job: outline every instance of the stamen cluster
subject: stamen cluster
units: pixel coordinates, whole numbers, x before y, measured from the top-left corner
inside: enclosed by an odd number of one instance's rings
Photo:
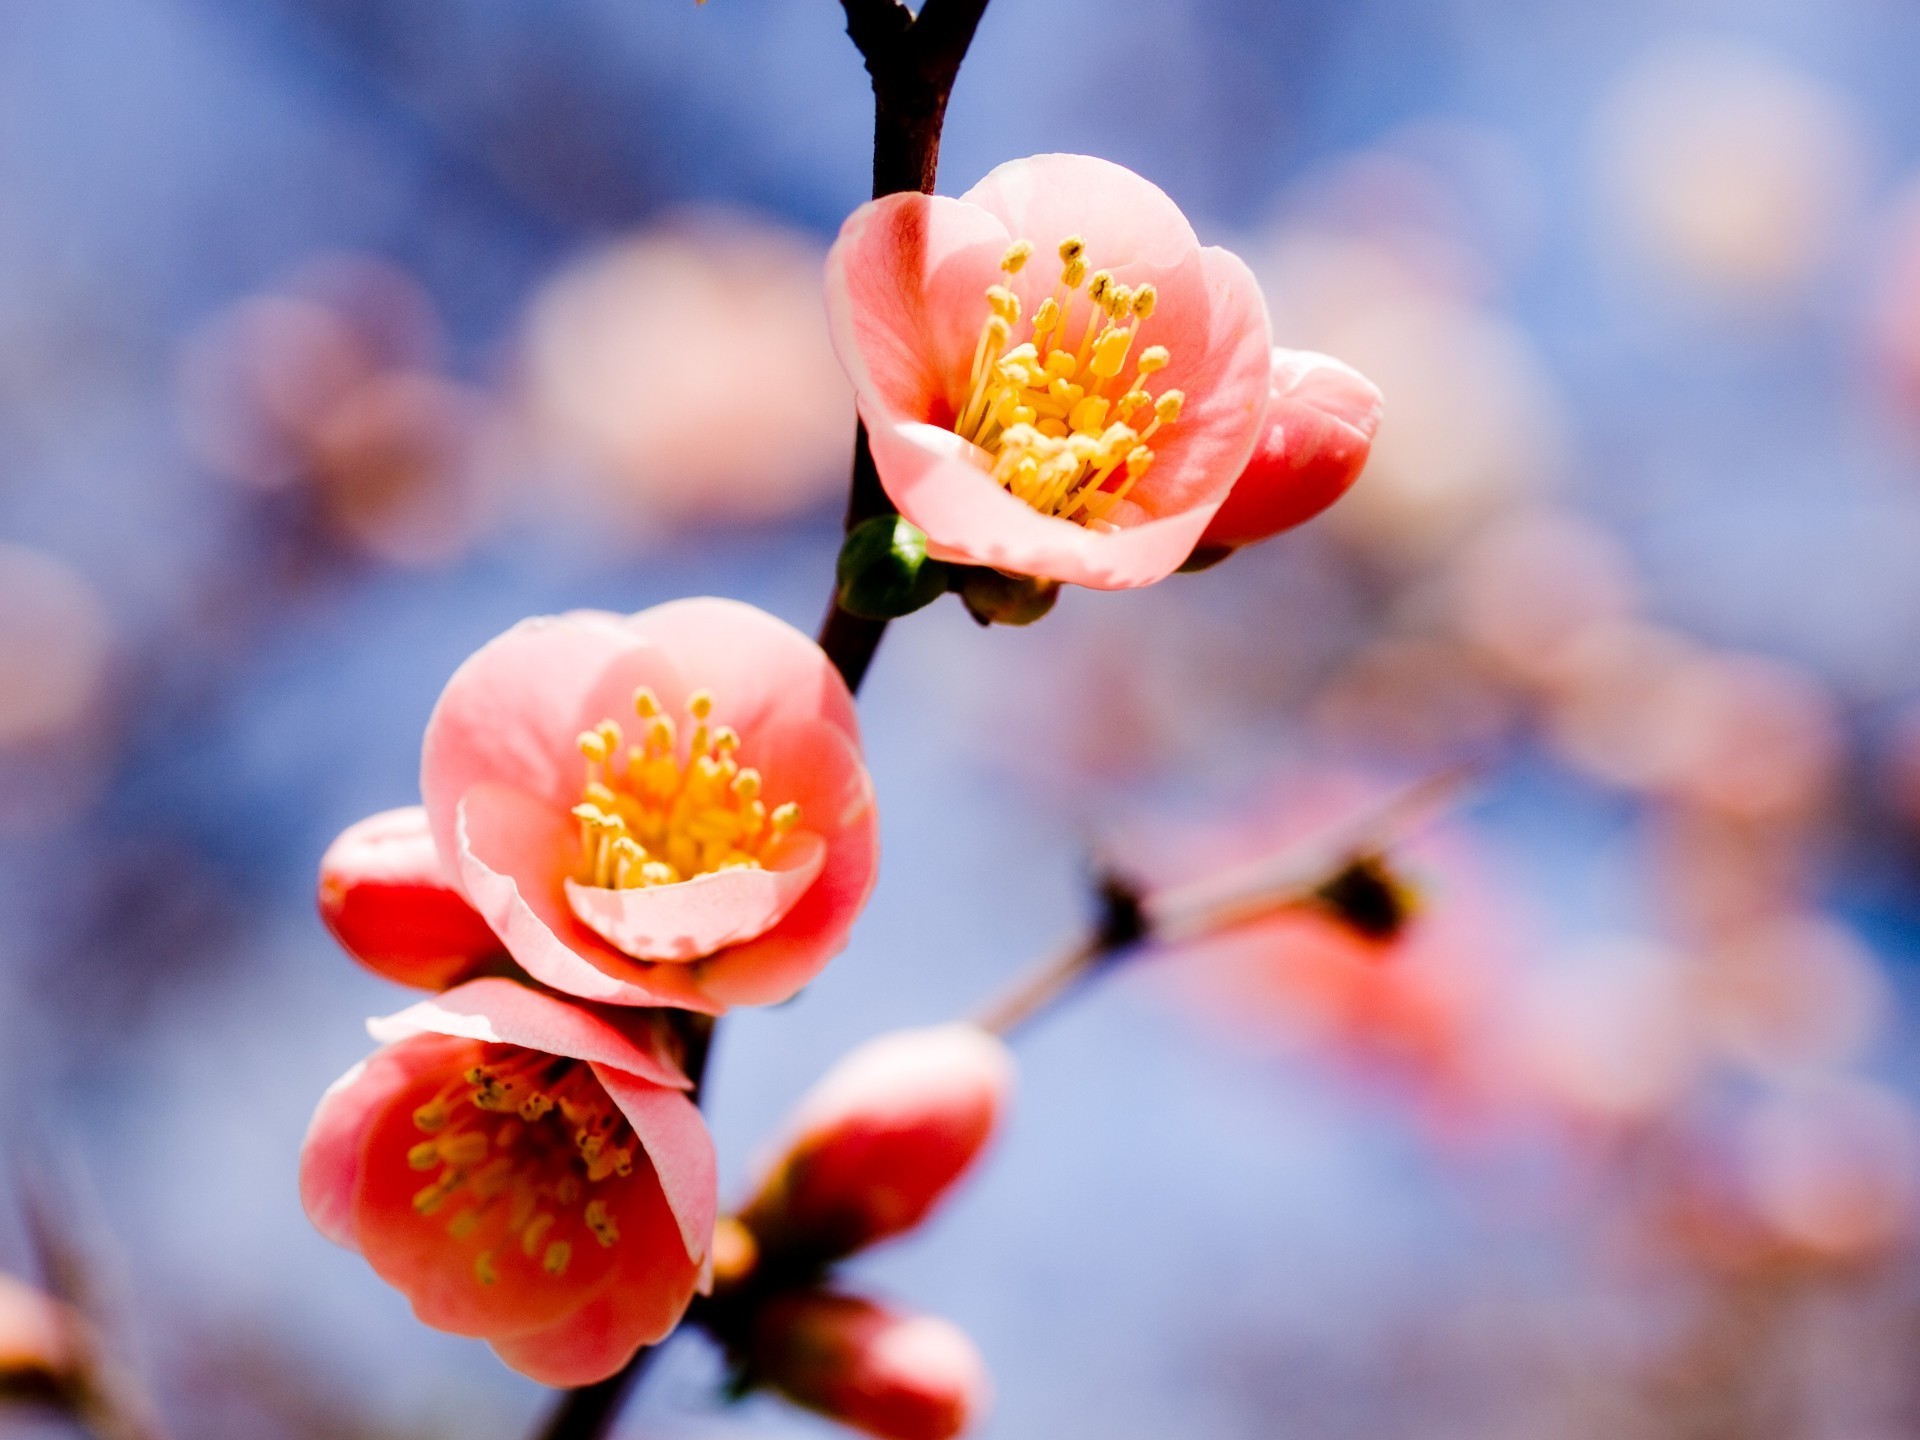
[[[1148,440],[1178,418],[1185,396],[1175,388],[1151,395],[1146,384],[1172,360],[1166,346],[1146,346],[1134,359],[1131,380],[1120,379],[1159,297],[1150,283],[1131,290],[1105,269],[1088,274],[1085,242],[1076,236],[1060,242],[1061,279],[1030,320],[1030,338],[1009,348],[1022,318],[1019,297],[999,283],[984,292],[990,312],[977,343],[966,401],[952,428],[991,455],[994,480],[1040,513],[1103,529],[1154,460]],[[1034,245],[1022,238],[1005,251],[1000,269],[1016,275],[1032,256]],[[1087,310],[1077,338],[1069,338],[1084,281]]]
[[[477,1245],[472,1274],[481,1285],[498,1284],[500,1264],[511,1245],[550,1278],[565,1276],[577,1246],[589,1240],[610,1250],[621,1236],[609,1200],[617,1183],[632,1175],[639,1146],[630,1127],[585,1063],[511,1046],[488,1046],[479,1062],[413,1112],[414,1127],[426,1136],[406,1152],[411,1169],[440,1173],[412,1197],[413,1209],[422,1216],[436,1216],[452,1202],[463,1201],[445,1227],[454,1241]]]
[[[623,889],[664,885],[729,868],[763,868],[774,845],[800,822],[799,806],[790,802],[769,810],[763,798],[761,772],[737,763],[740,736],[729,726],[710,724],[714,700],[708,691],[695,692],[685,704],[691,727],[684,760],[680,758],[677,729],[650,687],[637,689],[633,705],[642,725],[641,742],[624,748],[621,727],[610,718],[578,736],[587,771],[582,800],[571,812],[581,823],[582,858],[576,877],[582,884]]]

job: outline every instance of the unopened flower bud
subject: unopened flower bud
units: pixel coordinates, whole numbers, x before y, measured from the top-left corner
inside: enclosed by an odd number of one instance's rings
[[[329,847],[320,864],[318,895],[321,917],[340,944],[363,965],[401,983],[431,989],[445,988],[467,977],[502,953],[501,941],[471,905],[446,881],[423,808],[415,806],[378,813],[349,827]]]
[[[953,1024],[884,1035],[845,1056],[802,1100],[791,1121],[786,1145],[741,1217],[764,1247],[824,1259],[846,1254],[915,1227],[971,1166],[994,1132],[1011,1086],[1013,1065],[1003,1043],[972,1025]]]
[[[823,1292],[805,1292],[776,1297],[756,1317],[748,1360],[748,1375],[794,1402],[882,1440],[951,1440],[981,1419],[991,1394],[984,1363],[970,1339],[952,1323],[935,1317],[898,1315],[866,1299]]]
[[[12,1276],[0,1274],[0,1398],[71,1404],[81,1384],[81,1323],[70,1307]]]
[[[925,533],[898,516],[881,516],[864,522],[847,535],[837,564],[838,602],[848,613],[868,619],[891,619],[911,613],[936,600],[947,588],[948,568],[927,556]]]

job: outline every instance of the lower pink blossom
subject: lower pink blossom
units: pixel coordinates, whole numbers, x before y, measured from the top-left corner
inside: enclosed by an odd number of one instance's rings
[[[676,1326],[707,1268],[716,1201],[713,1148],[658,1012],[578,1005],[500,978],[472,981],[368,1027],[387,1044],[333,1085],[315,1113],[301,1153],[301,1194],[309,1218],[329,1238],[362,1254],[380,1276],[408,1296],[419,1319],[436,1328],[487,1339],[507,1364],[544,1384],[570,1386],[602,1379]]]
[[[824,1258],[846,1254],[916,1227],[974,1163],[998,1126],[1013,1080],[1012,1058],[1001,1040],[973,1026],[960,1023],[884,1035],[847,1054],[801,1101],[791,1120],[785,1145],[740,1217],[761,1247]]]
[[[981,1420],[990,1400],[990,1382],[973,1341],[950,1322],[931,1316],[902,1316],[863,1298],[816,1291],[781,1296],[766,1304],[756,1318],[748,1358],[749,1374],[797,1403],[881,1440],[950,1440]]]

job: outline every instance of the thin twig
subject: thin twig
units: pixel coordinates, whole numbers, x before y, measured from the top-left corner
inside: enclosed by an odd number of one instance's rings
[[[1030,1022],[1094,976],[1109,969],[1132,954],[1151,946],[1196,940],[1300,906],[1320,904],[1327,885],[1356,863],[1407,841],[1458,791],[1475,771],[1463,766],[1428,777],[1394,796],[1377,809],[1319,833],[1303,843],[1219,877],[1144,895],[1111,876],[1102,883],[1102,913],[1087,935],[1034,966],[978,1013],[974,1023],[1004,1037]]]

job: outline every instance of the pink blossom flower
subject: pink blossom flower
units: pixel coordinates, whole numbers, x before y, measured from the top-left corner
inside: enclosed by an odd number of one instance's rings
[[[980,1420],[989,1403],[990,1385],[982,1360],[970,1339],[951,1323],[932,1316],[902,1316],[860,1297],[813,1291],[781,1296],[764,1306],[755,1320],[748,1359],[749,1373],[801,1405],[883,1440],[950,1440]]]
[[[776,1003],[796,992],[840,949],[873,884],[877,862],[877,818],[849,691],[818,646],[785,624],[739,602],[697,598],[626,616],[591,611],[526,621],[480,649],[451,678],[427,726],[422,763],[423,810],[444,878],[473,906],[510,956],[536,980],[572,995],[616,1004],[672,1006],[720,1014],[732,1004]],[[374,924],[417,920],[422,893],[382,905]],[[414,943],[361,930],[348,943],[359,955]],[[635,731],[630,744],[614,715],[625,715]]]
[[[498,977],[476,980],[368,1026],[385,1045],[330,1087],[309,1127],[301,1158],[301,1198],[311,1220],[327,1237],[362,1254],[381,1277],[406,1294],[424,1324],[488,1340],[506,1363],[544,1384],[578,1386],[604,1377],[676,1326],[707,1265],[716,1205],[714,1149],[656,1011],[582,1006]]]
[[[1314,352],[1273,349],[1267,425],[1251,461],[1203,532],[1200,548],[1235,548],[1271,537],[1313,518],[1340,498],[1358,477],[1365,465],[1382,415],[1382,397],[1371,381],[1340,361]]]
[[[974,1026],[958,1023],[883,1035],[843,1057],[801,1101],[789,1123],[787,1139],[741,1218],[762,1247],[796,1250],[821,1258],[843,1255],[914,1228],[973,1164],[997,1128],[1013,1080],[1013,1062],[1003,1042]]]
[[[331,845],[320,863],[319,900],[323,921],[348,953],[372,970],[406,984],[439,990],[468,977],[504,952],[491,927],[447,880],[430,832],[424,807],[412,806],[379,813],[350,826]]]
[[[1129,588],[1162,579],[1186,559],[1261,440],[1271,374],[1267,317],[1257,283],[1237,256],[1199,243],[1184,215],[1159,188],[1119,166],[1085,156],[1043,155],[1002,165],[960,199],[896,194],[864,205],[847,220],[827,262],[828,299],[835,348],[851,376],[881,482],[903,516],[927,533],[932,557],[1104,589]],[[1037,264],[1035,244],[1054,248]]]

